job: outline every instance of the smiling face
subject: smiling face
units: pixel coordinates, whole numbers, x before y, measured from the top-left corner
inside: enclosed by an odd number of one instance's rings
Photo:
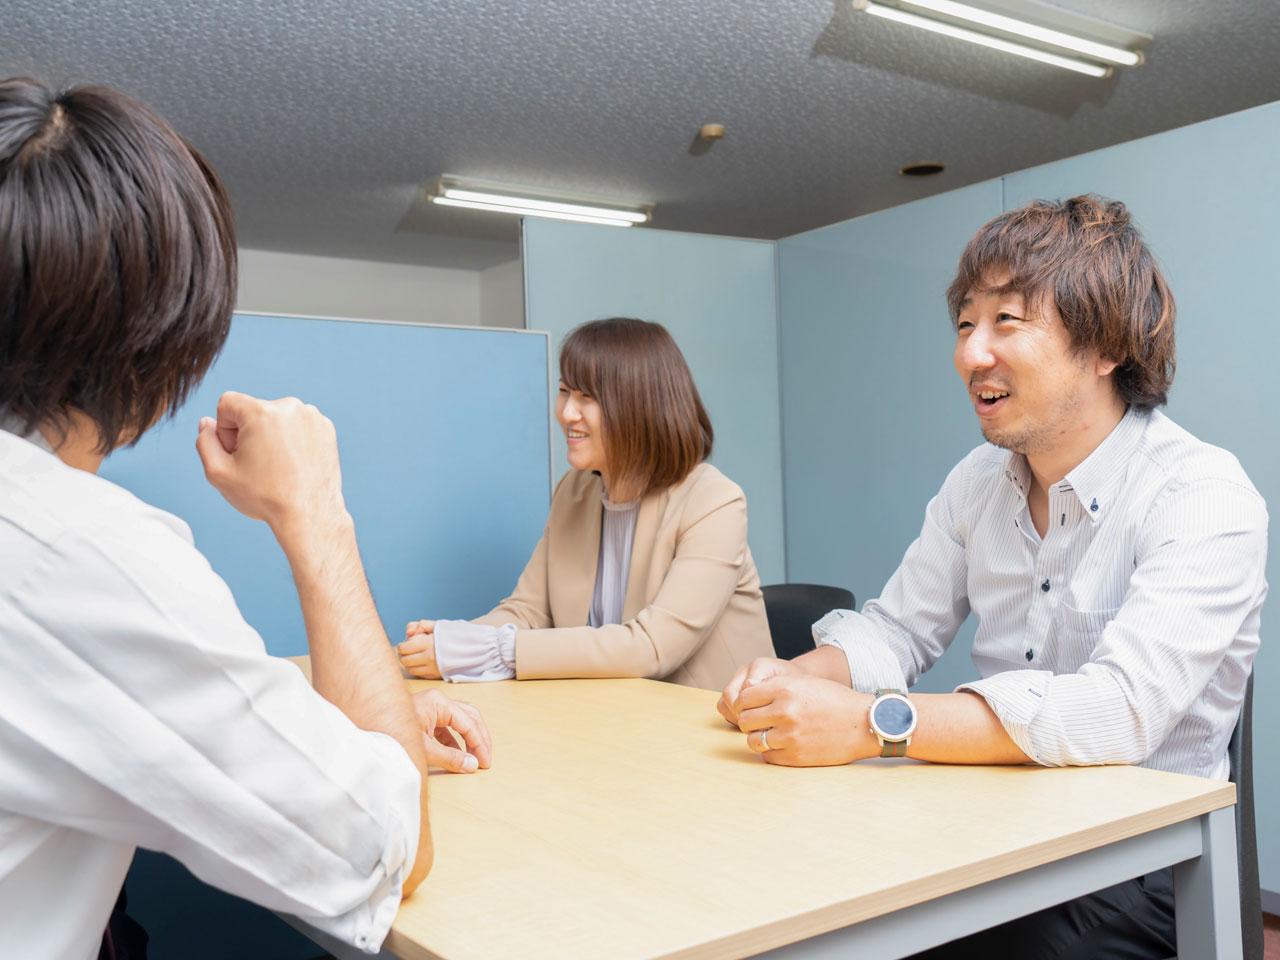
[[[970,290],[961,302],[956,325],[955,367],[967,387],[983,433],[988,442],[1028,456],[1050,454],[1115,407],[1117,401],[1109,375],[1116,365],[1092,353],[1075,352],[1051,296],[1029,305],[1021,292],[1001,289],[1009,278],[1003,273]]]
[[[599,403],[593,398],[578,390],[572,389],[561,380],[557,402],[557,419],[565,433],[568,450],[568,461],[573,468],[586,471],[598,471],[605,475],[607,464],[602,411]]]

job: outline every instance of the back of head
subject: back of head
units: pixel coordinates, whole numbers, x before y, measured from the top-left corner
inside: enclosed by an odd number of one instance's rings
[[[1038,200],[1000,215],[984,225],[966,247],[947,296],[953,322],[958,318],[961,303],[971,290],[990,288],[998,277],[1004,278],[998,287],[1021,292],[1030,306],[1048,299],[1056,306],[1074,350],[1082,354],[1092,351],[1118,364],[1113,376],[1117,392],[1125,403],[1143,410],[1165,404],[1175,371],[1175,302],[1157,263],[1133,223],[1125,204],[1086,194],[1059,202]]]
[[[110,88],[84,86],[56,93],[32,79],[0,80],[0,361],[0,407],[32,429],[39,424],[64,430],[72,413],[79,410],[97,426],[100,453],[132,441],[165,413],[176,410],[212,364],[228,333],[236,286],[236,251],[231,207],[221,183],[201,155],[146,106]]]
[[[661,324],[628,318],[613,318],[589,322],[572,330],[561,345],[560,376],[567,386],[592,396],[600,406],[604,426],[606,455],[614,484],[641,494],[680,482],[712,452],[713,429],[684,358],[668,331]]]

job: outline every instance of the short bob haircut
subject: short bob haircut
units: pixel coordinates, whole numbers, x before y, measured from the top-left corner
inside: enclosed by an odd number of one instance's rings
[[[1002,214],[983,226],[967,246],[947,295],[952,321],[956,322],[965,298],[974,290],[1022,292],[1030,308],[1052,299],[1067,331],[1073,350],[1080,356],[1091,352],[1118,363],[1112,379],[1122,401],[1140,410],[1165,405],[1175,372],[1175,302],[1157,263],[1132,221],[1124,204],[1091,194],[1056,202],[1040,200]],[[1002,286],[993,286],[995,278],[1008,274]]]
[[[604,448],[614,486],[641,495],[678,483],[711,454],[714,436],[712,426],[684,358],[669,332],[661,324],[628,318],[594,320],[577,327],[564,339],[560,353],[560,377],[566,387],[589,395],[600,405],[604,430]]]
[[[133,441],[165,414],[175,412],[210,367],[226,338],[235,299],[237,258],[231,207],[223,185],[201,155],[144,104],[106,87],[82,86],[56,93],[33,79],[0,80],[0,410],[17,418],[28,432],[41,424],[65,436],[73,411],[83,413],[96,425],[100,454]]]

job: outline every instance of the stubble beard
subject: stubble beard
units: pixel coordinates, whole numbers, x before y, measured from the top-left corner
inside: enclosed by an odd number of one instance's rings
[[[1000,429],[993,426],[985,426],[981,428],[984,438],[994,445],[1024,456],[1032,456],[1051,450],[1074,422],[1084,402],[1079,392],[1075,391],[1060,399],[1051,410],[1020,429]]]
[[[1021,430],[1002,430],[992,427],[982,427],[982,434],[987,441],[996,446],[1024,456],[1037,453],[1047,445],[1047,432],[1040,424]]]

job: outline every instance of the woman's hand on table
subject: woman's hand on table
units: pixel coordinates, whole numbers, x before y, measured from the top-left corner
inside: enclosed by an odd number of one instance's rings
[[[416,620],[406,625],[406,639],[396,647],[402,667],[409,676],[422,679],[443,679],[436,659],[434,634],[435,620]]]
[[[471,704],[453,700],[440,691],[432,689],[413,693],[414,710],[423,729],[426,752],[429,764],[456,773],[470,773],[490,767],[492,756],[491,736],[478,708]]]

